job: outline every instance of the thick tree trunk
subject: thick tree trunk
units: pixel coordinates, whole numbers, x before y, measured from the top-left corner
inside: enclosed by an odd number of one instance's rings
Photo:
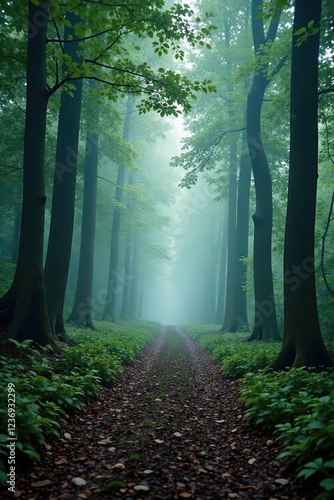
[[[90,128],[86,135],[86,147],[84,169],[84,181],[83,204],[80,251],[79,264],[75,298],[72,310],[68,320],[79,324],[83,324],[91,329],[95,330],[92,317],[92,292],[95,238],[96,214],[97,192],[98,145],[98,134],[97,129],[99,122],[99,106],[94,106],[91,113]],[[94,100],[94,93],[98,86],[94,80],[90,80],[89,88],[90,100]]]
[[[73,97],[63,90],[61,94],[61,105],[59,114],[55,169],[53,191],[50,230],[45,267],[45,280],[50,323],[52,330],[60,339],[68,341],[65,331],[63,315],[63,309],[69,266],[71,250],[74,219],[76,176],[79,132],[82,92],[82,78],[71,82],[75,87],[72,92]],[[72,27],[65,27],[64,37],[65,41],[70,37],[76,38],[73,26],[81,20],[74,13],[68,13],[67,18],[71,23]],[[80,62],[81,58],[77,53],[79,45],[75,42],[65,44],[65,51],[74,62]]]
[[[235,278],[234,295],[232,303],[231,318],[228,332],[236,332],[244,329],[248,329],[247,302],[247,297],[245,288],[247,271],[247,265],[241,260],[248,256],[249,208],[250,187],[251,173],[251,168],[249,154],[247,146],[247,135],[244,131],[242,141],[242,150],[240,158],[240,164],[238,188],[237,215],[237,221],[235,247]]]
[[[334,362],[327,351],[321,335],[318,317],[316,294],[314,260],[314,236],[316,204],[318,151],[318,68],[319,32],[307,38],[300,46],[295,45],[299,35],[293,35],[292,50],[290,144],[290,161],[287,216],[285,234],[284,268],[285,329],[282,350],[272,364],[273,369],[282,369],[288,366],[298,367],[303,366],[334,366]],[[321,0],[296,0],[293,33],[307,25],[310,20],[314,21],[314,26],[318,28],[321,17]]]
[[[31,339],[40,345],[50,345],[57,350],[56,340],[51,331],[47,311],[43,267],[44,219],[45,209],[45,186],[44,171],[45,149],[46,115],[48,96],[46,88],[46,37],[48,17],[48,1],[43,1],[38,6],[29,1],[28,21],[29,31],[27,50],[26,114],[24,140],[23,177],[23,193],[22,218],[17,266],[12,285],[6,294],[0,299],[0,330],[9,337],[22,341],[26,339]]]
[[[17,207],[14,212],[14,222],[13,235],[11,249],[11,262],[15,264],[17,263],[19,247],[19,242],[21,226],[21,214],[22,208],[20,211]]]
[[[279,339],[273,286],[272,267],[272,185],[270,171],[261,135],[261,109],[266,88],[269,82],[268,78],[268,62],[262,64],[258,62],[259,66],[255,73],[248,97],[247,108],[247,138],[255,186],[256,198],[256,209],[253,216],[254,226],[254,286],[255,310],[253,330],[249,340]],[[264,35],[263,18],[259,18],[258,0],[252,0],[252,29],[254,44],[255,56],[259,57],[267,43],[271,43],[275,38],[279,20],[279,15],[271,21],[266,39]]]
[[[117,205],[114,210],[111,232],[110,257],[108,281],[106,302],[103,316],[105,320],[109,318],[114,322],[115,320],[116,300],[116,296],[123,288],[119,278],[118,264],[119,244],[121,221],[121,208]],[[126,110],[123,134],[123,140],[129,140],[131,119],[132,113],[134,106],[134,99],[130,96],[128,96],[126,104]],[[124,182],[126,169],[124,165],[120,165],[118,169],[117,182],[115,197],[116,203],[120,204],[122,200]]]

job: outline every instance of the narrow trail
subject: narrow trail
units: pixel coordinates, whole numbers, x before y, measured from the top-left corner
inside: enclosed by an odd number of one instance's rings
[[[224,498],[245,499],[297,500],[312,498],[303,495],[276,459],[278,448],[275,442],[244,421],[242,407],[238,399],[239,383],[225,379],[210,356],[196,343],[192,341],[181,331],[173,327],[164,327],[152,344],[125,370],[112,388],[104,388],[99,399],[88,405],[85,411],[69,422],[59,438],[51,442],[43,456],[43,463],[18,475],[16,489],[22,494],[16,498],[50,500],[91,498],[100,500],[118,498],[129,499],[142,498],[165,499],[217,499]],[[84,480],[85,484],[76,487],[73,478]]]

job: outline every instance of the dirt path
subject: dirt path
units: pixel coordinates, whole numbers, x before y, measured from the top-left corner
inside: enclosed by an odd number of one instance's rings
[[[225,379],[208,354],[179,330],[166,326],[156,339],[131,366],[126,368],[114,387],[102,390],[101,398],[88,406],[85,413],[75,418],[63,432],[61,438],[51,444],[43,457],[43,464],[17,477],[17,490],[23,493],[17,498],[50,500],[91,498],[98,499],[122,498],[129,500],[134,498],[173,499],[185,498],[198,499],[240,498],[281,500],[306,499],[293,483],[292,478],[281,472],[281,464],[275,460],[279,449],[269,438],[252,429],[243,419],[242,407],[238,401],[238,383]],[[72,478],[86,482],[81,486],[76,486]]]

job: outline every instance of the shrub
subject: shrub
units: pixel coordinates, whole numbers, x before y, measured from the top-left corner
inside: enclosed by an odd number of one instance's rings
[[[319,486],[326,490],[319,495],[319,499],[332,498],[334,490],[334,482],[332,478],[334,465],[334,388],[333,371],[323,372],[302,368],[288,370],[284,372],[263,374],[249,374],[244,377],[241,398],[246,405],[246,417],[258,424],[276,432],[278,437],[283,443],[284,449],[279,458],[289,457],[297,462],[299,469],[297,477],[305,480],[311,476],[318,479]]]
[[[38,451],[40,445],[45,444],[48,436],[57,436],[68,414],[82,409],[88,400],[98,394],[101,383],[109,384],[114,381],[122,369],[122,365],[131,361],[153,338],[158,329],[158,324],[148,322],[131,325],[118,325],[98,322],[99,331],[94,333],[87,330],[73,327],[68,328],[69,335],[79,343],[75,346],[63,346],[62,352],[56,360],[51,361],[44,351],[40,352],[30,349],[31,341],[27,340],[21,343],[11,340],[16,349],[16,356],[10,357],[0,356],[0,480],[7,481],[6,468],[1,456],[7,456],[8,398],[8,387],[15,388],[15,403],[16,447],[20,452],[36,459],[40,458]]]

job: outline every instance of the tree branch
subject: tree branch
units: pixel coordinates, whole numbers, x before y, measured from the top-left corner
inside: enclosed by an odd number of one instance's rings
[[[324,282],[327,289],[332,295],[334,295],[334,291],[329,284],[326,275],[324,262],[325,250],[325,245],[326,239],[330,224],[333,210],[334,202],[334,192],[333,190],[330,206],[326,224],[323,236],[322,237],[321,258],[321,270]]]
[[[253,38],[254,49],[255,53],[258,53],[260,45],[265,43],[264,29],[263,20],[263,6],[259,10],[258,5],[259,4],[258,0],[252,0],[251,13],[252,32]],[[262,14],[260,18],[257,18],[258,14]]]
[[[279,9],[275,9],[275,10],[271,18],[270,24],[267,33],[265,41],[266,43],[274,41],[276,36],[279,24],[281,13],[282,11]]]
[[[334,87],[331,88],[323,89],[322,89],[318,91],[318,96],[323,95],[329,93],[333,93],[334,91]]]
[[[273,79],[276,74],[284,67],[288,58],[288,56],[286,55],[278,62],[276,66],[272,71],[268,77],[269,80]]]
[[[60,35],[59,29],[56,22],[54,18],[52,18],[52,22],[56,31],[58,39],[59,40],[54,40],[60,43],[62,53],[64,54],[64,47],[63,47]],[[48,42],[48,41],[52,41],[47,39],[47,44]]]
[[[67,43],[71,43],[84,41],[98,37],[102,35],[111,31],[111,29],[107,29],[105,30],[95,34],[80,38],[71,39],[69,40],[61,39],[59,35],[57,39],[47,39],[47,43],[61,43],[59,44]],[[58,29],[56,27],[57,32],[57,36],[58,34]]]

